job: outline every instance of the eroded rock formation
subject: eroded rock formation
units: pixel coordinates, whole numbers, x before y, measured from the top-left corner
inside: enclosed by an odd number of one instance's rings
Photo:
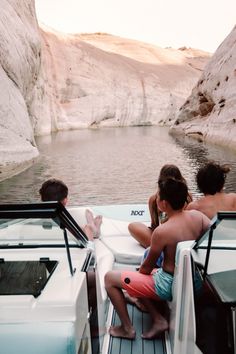
[[[6,178],[28,166],[32,163],[33,159],[37,157],[38,151],[35,145],[34,134],[31,119],[31,107],[35,83],[37,79],[40,66],[40,54],[41,46],[37,23],[34,14],[34,7],[31,0],[15,0],[13,1],[1,0],[0,23],[0,89],[1,93],[0,98],[0,179]]]
[[[47,79],[45,86],[45,96],[50,99],[50,112],[41,112],[35,126],[35,134],[40,135],[53,130],[59,130],[85,128],[96,126],[115,126],[148,125],[163,123],[171,123],[175,117],[176,111],[184,101],[199,77],[209,55],[200,51],[182,48],[182,50],[166,49],[135,41],[112,36],[107,34],[65,35],[48,29],[41,32],[43,45],[42,58],[44,62],[44,75]],[[48,104],[43,104],[40,109],[49,108]]]
[[[179,111],[179,114],[175,123],[171,129],[172,134],[179,133],[195,137],[200,140],[204,140],[211,141],[215,143],[236,148],[236,26],[219,47],[207,65],[197,84],[193,89],[191,94]]]
[[[30,165],[39,154],[33,136],[49,134],[53,131],[102,126],[113,126],[169,124],[174,120],[176,111],[183,103],[197,81],[210,54],[184,48],[180,50],[164,49],[150,45],[104,34],[84,35],[65,35],[39,28],[36,17],[33,0],[2,0],[0,15],[0,87],[1,91],[0,104],[0,180],[19,172]]]

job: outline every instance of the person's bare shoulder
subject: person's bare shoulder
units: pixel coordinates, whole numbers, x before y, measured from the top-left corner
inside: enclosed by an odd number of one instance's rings
[[[170,229],[169,224],[170,224],[169,221],[166,222],[162,224],[161,224],[153,231],[152,238],[154,242],[162,243],[168,233]]]
[[[213,204],[212,199],[208,199],[208,197],[205,196],[201,197],[199,199],[192,202],[187,205],[186,210],[198,210],[206,214],[206,210],[213,207],[214,206],[214,202]]]
[[[186,210],[193,215],[195,217],[199,218],[206,217],[206,215],[200,210],[194,208],[190,210]]]
[[[236,193],[231,192],[233,193],[228,193],[227,196],[228,200],[231,202],[233,211],[236,211]]]
[[[185,209],[186,210],[198,210],[199,208],[199,200],[195,200],[197,201],[193,201],[188,204]]]
[[[162,247],[163,248],[175,239],[172,237],[175,236],[176,232],[176,226],[175,222],[170,219],[169,219],[164,223],[159,225],[154,231],[152,235],[153,241],[154,243],[158,244],[158,247]]]
[[[225,193],[225,197],[232,199],[231,198],[233,199],[236,198],[236,193],[232,192],[228,193]]]
[[[194,218],[196,223],[198,223],[202,225],[203,229],[204,230],[208,229],[209,225],[210,227],[210,222],[211,222],[210,218],[201,211],[200,210],[192,209],[194,210],[190,210],[187,212],[191,213],[192,217]]]

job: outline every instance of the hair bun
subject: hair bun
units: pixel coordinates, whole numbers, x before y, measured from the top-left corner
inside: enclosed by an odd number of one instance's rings
[[[229,164],[225,164],[221,166],[222,171],[225,173],[229,173],[231,170],[231,166]]]

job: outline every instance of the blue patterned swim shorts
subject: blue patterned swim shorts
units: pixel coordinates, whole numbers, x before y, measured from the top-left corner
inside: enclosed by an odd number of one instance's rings
[[[172,291],[173,275],[170,274],[166,272],[161,268],[159,268],[153,275],[154,282],[155,286],[155,290],[157,294],[160,298],[164,300],[171,301],[172,299]]]

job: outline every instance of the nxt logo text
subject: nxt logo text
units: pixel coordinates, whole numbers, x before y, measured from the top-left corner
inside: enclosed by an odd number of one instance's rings
[[[131,216],[142,216],[145,211],[146,210],[132,210],[131,212]]]

